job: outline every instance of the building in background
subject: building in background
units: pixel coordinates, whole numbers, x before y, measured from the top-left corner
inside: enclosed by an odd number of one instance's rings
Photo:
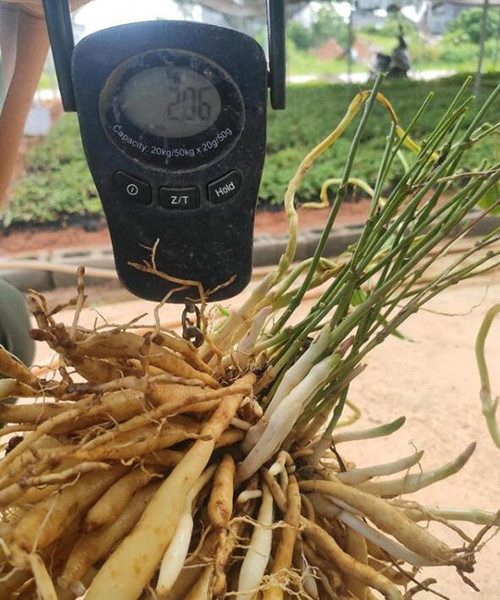
[[[468,9],[468,6],[448,3],[442,4],[433,4],[429,3],[424,16],[425,21],[424,26],[427,32],[432,35],[443,35],[452,21],[463,11]]]

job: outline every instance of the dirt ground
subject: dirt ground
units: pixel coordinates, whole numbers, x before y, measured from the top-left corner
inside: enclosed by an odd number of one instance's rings
[[[481,412],[478,396],[479,382],[474,356],[474,341],[484,313],[493,304],[500,301],[500,279],[498,275],[485,296],[484,285],[464,285],[446,292],[429,306],[433,310],[458,316],[445,316],[432,312],[420,312],[409,320],[403,329],[414,341],[410,343],[390,338],[367,359],[368,368],[352,386],[352,399],[363,409],[365,425],[385,422],[404,414],[407,418],[406,425],[389,439],[346,445],[345,454],[363,464],[410,454],[414,446],[425,451],[421,467],[432,468],[452,459],[472,441],[477,441],[477,450],[462,471],[453,477],[415,494],[414,498],[424,504],[436,504],[445,507],[480,507],[493,511],[500,510],[500,452],[490,439]],[[475,573],[471,577],[481,590],[478,594],[463,584],[452,568],[428,570],[440,581],[437,589],[453,600],[499,600],[500,537],[496,536],[479,554]],[[491,329],[488,346],[488,356],[493,389],[500,393],[500,320]],[[457,545],[457,536],[443,532],[449,542]],[[432,595],[423,593],[416,598],[431,599]]]
[[[477,450],[463,470],[453,477],[415,494],[414,498],[424,504],[437,504],[444,507],[479,507],[493,511],[500,509],[500,454],[489,438],[481,413],[478,397],[479,382],[474,357],[474,340],[483,316],[488,307],[500,300],[500,272],[491,279],[450,289],[434,300],[427,310],[414,315],[403,327],[404,333],[411,338],[411,342],[390,338],[367,358],[368,369],[353,384],[350,398],[364,411],[362,420],[352,427],[363,428],[389,421],[405,414],[407,420],[405,426],[388,439],[349,443],[339,447],[342,456],[363,466],[389,461],[413,452],[415,448],[426,449],[422,464],[423,469],[433,468],[452,459],[472,441],[478,441]],[[479,555],[473,579],[481,590],[478,594],[465,585],[451,568],[429,569],[428,574],[439,579],[438,591],[453,600],[499,600],[500,535],[489,542]],[[107,303],[103,298],[96,307],[85,310],[81,320],[89,325],[102,316],[110,322],[125,322],[143,312],[151,311],[153,304],[137,300]],[[492,327],[488,345],[488,353],[493,389],[500,392],[500,319]],[[180,311],[179,306],[166,306],[161,319],[172,327],[179,323]],[[459,537],[438,526],[442,535],[454,546],[460,545]],[[47,361],[50,355],[44,348],[39,348],[38,361]],[[429,599],[438,597],[427,593],[421,593],[416,598]],[[240,303],[248,291],[233,300],[233,304]],[[70,322],[70,312],[63,314],[64,321]],[[153,322],[150,317],[143,322]]]

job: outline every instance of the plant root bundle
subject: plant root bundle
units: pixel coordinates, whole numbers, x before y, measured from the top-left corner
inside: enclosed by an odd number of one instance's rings
[[[322,241],[312,259],[293,265],[294,191],[315,158],[338,138],[339,131],[322,142],[300,168],[286,195],[293,239],[277,270],[256,285],[242,306],[229,314],[205,314],[206,299],[201,297],[203,345],[199,348],[159,324],[139,330],[135,322],[85,329],[78,321],[86,299],[83,268],[79,270],[73,322],[68,327],[57,319],[64,306],[49,307],[43,295],[31,292],[27,301],[37,324],[32,337],[49,345],[58,354],[59,368],[52,378],[39,377],[0,347],[0,399],[21,398],[17,404],[0,403],[4,456],[0,461],[0,598],[7,600],[69,600],[84,596],[86,600],[203,600],[234,597],[245,600],[325,599],[408,600],[422,591],[444,597],[421,572],[428,566],[453,566],[469,586],[477,552],[488,529],[500,525],[499,515],[489,511],[422,506],[407,496],[456,473],[469,461],[475,443],[442,467],[420,470],[422,452],[372,465],[358,466],[349,461],[344,443],[391,435],[404,425],[404,417],[374,428],[351,427],[361,414],[347,397],[350,383],[363,371],[366,354],[392,334],[400,335],[399,326],[437,293],[458,282],[497,267],[499,231],[490,234],[440,267],[438,261],[470,227],[467,212],[500,178],[496,165],[470,172],[464,187],[442,201],[442,191],[449,191],[463,154],[493,127],[478,129],[482,112],[460,138],[457,127],[465,106],[462,89],[437,127],[420,148],[399,125],[394,111],[382,96],[392,121],[378,179],[373,188],[373,207],[360,241],[335,261],[324,259]],[[358,95],[340,129],[365,107],[325,232],[329,231],[350,177],[350,168],[365,122],[377,100],[379,80],[372,92]],[[385,199],[380,195],[390,167],[405,143],[415,155],[402,184]],[[424,524],[431,522],[447,526],[457,534],[457,547],[449,546]],[[308,290],[317,287],[320,297],[304,318],[294,314]],[[460,528],[461,520],[482,526],[473,539]]]

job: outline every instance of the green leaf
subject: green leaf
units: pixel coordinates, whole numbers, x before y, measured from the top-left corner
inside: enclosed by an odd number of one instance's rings
[[[12,212],[8,209],[6,209],[3,216],[2,222],[4,227],[6,227],[6,228],[10,226],[12,222]]]
[[[500,199],[500,183],[497,183],[481,198],[477,204],[478,207],[484,210],[488,210],[493,204],[499,203]],[[490,214],[496,215],[500,215],[500,204],[490,211]]]
[[[391,331],[391,335],[401,340],[406,341],[412,343],[414,343],[415,340],[404,334],[398,329],[395,329]],[[387,320],[380,315],[377,315],[377,320],[381,325],[386,326],[388,322],[387,321]]]
[[[351,305],[353,306],[357,306],[359,305],[368,298],[368,293],[363,290],[360,287],[353,292],[351,301]]]
[[[217,310],[219,311],[220,315],[227,318],[229,317],[231,313],[230,310],[220,305],[217,305]]]

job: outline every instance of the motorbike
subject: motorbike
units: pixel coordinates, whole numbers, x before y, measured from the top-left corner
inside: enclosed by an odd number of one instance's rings
[[[382,53],[377,53],[374,61],[370,70],[370,79],[375,79],[379,73],[385,73],[389,77],[407,78],[410,67],[410,59],[408,51],[408,46],[402,34],[398,35],[398,45],[390,55]]]

